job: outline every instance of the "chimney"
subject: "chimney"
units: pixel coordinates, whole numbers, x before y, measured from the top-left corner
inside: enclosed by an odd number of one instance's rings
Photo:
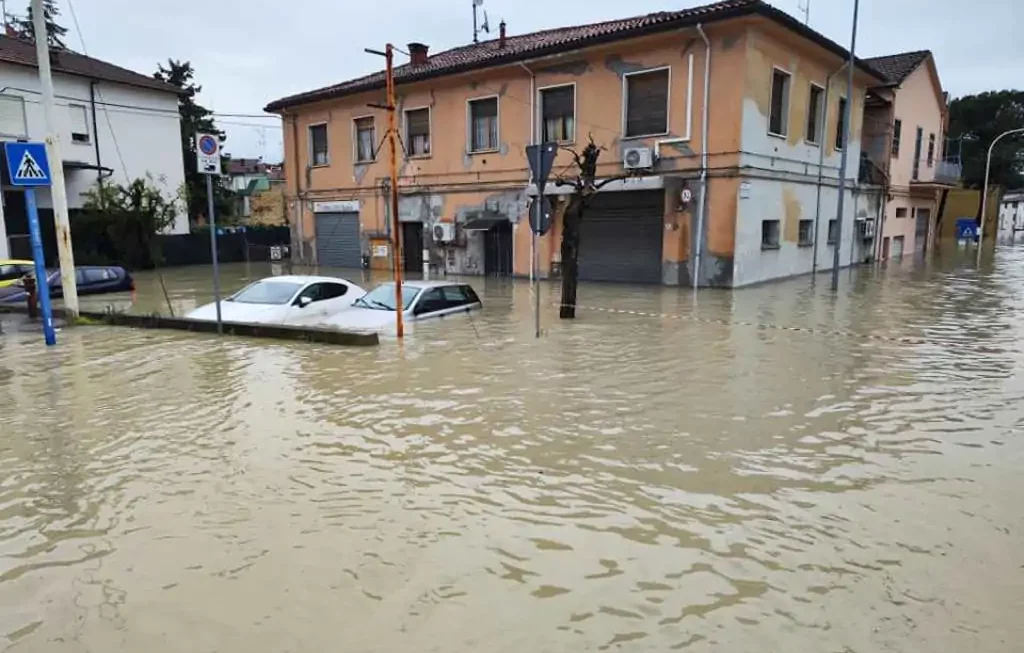
[[[422,43],[414,42],[407,45],[410,56],[410,64],[413,66],[420,66],[426,64],[428,57],[428,46]]]
[[[499,49],[504,48],[506,44],[506,24],[504,20],[502,20],[499,25],[499,40],[498,45]]]

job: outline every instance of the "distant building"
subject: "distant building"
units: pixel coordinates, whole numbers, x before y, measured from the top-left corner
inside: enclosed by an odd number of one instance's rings
[[[100,178],[123,184],[135,179],[148,177],[169,197],[176,198],[184,183],[184,177],[177,88],[149,76],[67,50],[50,50],[56,102],[56,118],[61,147],[69,207],[73,209],[82,207],[87,192]],[[46,135],[38,78],[35,43],[0,35],[0,141],[30,140],[42,141]],[[0,258],[7,256],[10,242],[21,253],[27,240],[24,193],[11,186],[5,165],[2,171],[3,196],[0,229],[0,252]],[[183,209],[171,229],[170,233],[187,233],[189,229],[187,214]],[[44,211],[52,207],[49,191],[38,192],[40,208]]]
[[[239,158],[227,160],[223,174],[230,179],[228,186],[236,195],[235,214],[239,222],[250,224],[285,225],[284,192],[284,179],[283,164],[266,164],[260,159]]]
[[[1017,232],[1024,232],[1024,190],[1016,190],[1004,194],[999,204],[997,241],[1001,243],[1009,243],[1015,241]]]

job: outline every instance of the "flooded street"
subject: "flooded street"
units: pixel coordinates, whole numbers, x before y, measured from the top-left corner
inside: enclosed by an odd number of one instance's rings
[[[560,322],[544,285],[543,338],[533,339],[529,283],[471,278],[486,306],[478,314],[418,324],[403,346],[388,338],[369,350],[101,326],[63,330],[52,350],[12,316],[0,316],[0,646],[10,651],[267,651],[786,651],[792,653],[1019,651],[1024,633],[1024,400],[1024,249],[1004,250],[978,272],[966,257],[921,265],[843,272],[841,295],[833,300],[826,275],[729,292],[582,284],[578,321]],[[169,299],[178,313],[210,300],[207,268],[165,271]],[[166,309],[155,275],[142,273],[134,311]],[[227,265],[226,290],[269,270]],[[89,297],[89,308],[129,300]]]

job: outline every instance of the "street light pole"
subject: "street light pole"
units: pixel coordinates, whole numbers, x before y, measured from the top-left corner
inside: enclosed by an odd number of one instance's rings
[[[838,290],[838,280],[843,230],[844,197],[846,188],[846,173],[848,161],[849,141],[852,114],[856,42],[859,5],[859,0],[854,0],[853,22],[848,65],[847,96],[843,124],[841,160],[839,174],[836,225],[836,239],[833,252],[833,265],[831,281],[831,288],[833,292]],[[853,246],[853,238],[851,238],[851,249]]]
[[[980,224],[979,226],[976,264],[980,266],[981,262],[983,241],[987,210],[988,188],[990,172],[991,157],[995,145],[1003,138],[1007,136],[1019,133],[1024,133],[1024,128],[1016,128],[1004,132],[996,137],[990,145],[987,152],[986,163],[982,193],[982,198]]]

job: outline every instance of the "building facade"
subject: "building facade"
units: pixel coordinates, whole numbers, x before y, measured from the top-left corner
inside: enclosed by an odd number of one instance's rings
[[[69,207],[73,209],[82,207],[88,192],[101,177],[122,185],[138,178],[148,178],[169,198],[176,198],[184,182],[184,173],[178,105],[178,89],[153,78],[69,51],[54,51],[50,54],[56,105],[56,118]],[[0,36],[0,141],[45,140],[46,128],[41,100],[34,44],[7,36]],[[0,258],[6,257],[10,242],[27,239],[24,193],[10,184],[5,165],[2,172],[3,197],[0,226]],[[189,229],[187,214],[182,210],[170,232],[187,233]],[[52,208],[49,190],[37,192],[40,209]]]
[[[874,216],[856,187],[866,90],[887,80],[864,62],[857,63],[852,97],[846,98],[845,49],[760,0],[730,0],[692,9],[523,35],[507,35],[429,56],[425,45],[410,44],[411,61],[395,69],[401,142],[398,214],[406,268],[420,270],[424,263],[446,273],[529,275],[531,250],[528,207],[537,190],[531,183],[524,149],[530,143],[553,140],[567,149],[581,150],[590,139],[603,148],[597,177],[616,178],[595,197],[581,225],[580,279],[735,287],[832,268],[836,246],[841,267],[869,258],[876,247],[863,223]],[[380,73],[274,101],[266,108],[283,116],[288,207],[296,255],[321,265],[388,267],[391,255],[385,111],[367,105],[383,104],[384,77]],[[553,228],[538,241],[541,276],[556,274],[566,189],[552,180],[544,190],[554,209]],[[845,147],[849,161],[842,233],[836,220],[840,158]],[[553,167],[554,175],[572,175],[573,154],[562,149]],[[851,103],[849,142],[842,140],[845,103]]]
[[[1002,243],[1015,243],[1017,233],[1024,231],[1024,191],[1014,191],[1004,194],[999,203],[997,242]]]

